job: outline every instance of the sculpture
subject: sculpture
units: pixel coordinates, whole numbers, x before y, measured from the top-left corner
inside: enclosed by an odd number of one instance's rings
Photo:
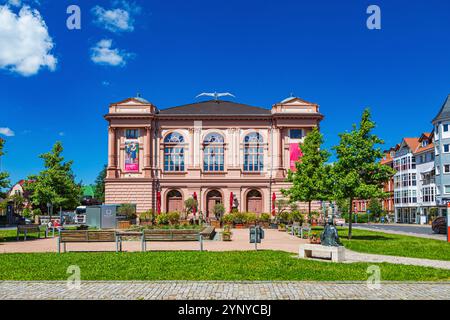
[[[339,245],[339,239],[337,230],[333,223],[333,220],[330,218],[323,231],[320,237],[321,241],[321,244],[325,246],[333,246],[338,247]]]

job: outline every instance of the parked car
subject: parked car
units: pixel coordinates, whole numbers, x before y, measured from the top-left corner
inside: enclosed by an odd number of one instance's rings
[[[343,227],[345,224],[345,219],[343,218],[336,218],[334,219],[334,223],[336,226],[340,226]]]
[[[442,217],[444,216],[440,217],[437,217],[432,223],[432,229],[434,233],[441,234],[446,234],[447,232],[447,224],[446,217]]]

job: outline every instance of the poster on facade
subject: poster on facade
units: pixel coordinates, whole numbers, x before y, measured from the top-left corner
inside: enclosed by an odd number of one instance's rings
[[[302,153],[298,143],[290,143],[289,149],[290,155],[290,168],[292,171],[296,171],[296,167],[295,164],[302,155]]]
[[[138,172],[139,170],[139,145],[137,141],[126,141],[125,144],[125,171],[130,172]]]

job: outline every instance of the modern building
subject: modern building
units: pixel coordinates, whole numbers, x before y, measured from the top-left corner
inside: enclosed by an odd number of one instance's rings
[[[439,215],[444,216],[446,215],[446,206],[450,199],[450,95],[449,95],[436,116],[432,121],[434,128],[435,154],[435,172],[437,189],[436,190],[436,202],[439,208]]]
[[[211,215],[215,203],[223,203],[228,213],[233,207],[238,210],[258,213],[271,212],[273,201],[282,197],[280,189],[290,187],[286,180],[287,169],[295,169],[295,161],[302,155],[298,145],[312,128],[317,127],[323,118],[318,105],[295,97],[290,97],[268,108],[257,107],[230,101],[213,100],[160,109],[140,96],[111,104],[105,117],[109,125],[109,141],[107,177],[105,181],[105,204],[133,203],[137,205],[137,211],[142,212],[151,209],[162,212],[182,211],[186,198],[196,197],[199,204],[199,211]],[[320,209],[319,204],[315,204],[315,210]]]

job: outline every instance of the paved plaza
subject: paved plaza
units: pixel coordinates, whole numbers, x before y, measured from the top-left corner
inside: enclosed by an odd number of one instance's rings
[[[30,281],[2,281],[0,285],[0,300],[22,299],[41,300],[85,299],[108,300],[139,300],[143,299],[158,300],[231,300],[239,299],[246,300],[254,299],[261,300],[301,300],[346,299],[381,300],[429,300],[450,299],[450,282],[442,283],[421,282],[417,283],[401,282],[382,282],[378,288],[368,286],[366,282],[313,282],[269,281],[259,282],[185,281],[83,281],[79,288],[69,288],[65,281]]]

